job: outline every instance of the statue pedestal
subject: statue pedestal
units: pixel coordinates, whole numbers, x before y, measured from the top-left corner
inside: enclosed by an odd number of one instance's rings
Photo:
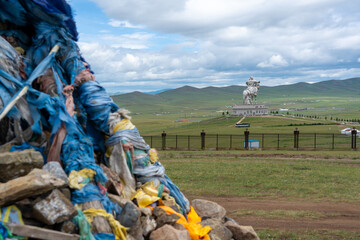
[[[232,108],[232,115],[241,116],[259,116],[268,115],[268,107],[262,104],[243,104],[241,105],[234,105]]]

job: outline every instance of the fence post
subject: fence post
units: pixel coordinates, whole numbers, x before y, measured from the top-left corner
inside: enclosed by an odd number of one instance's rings
[[[176,140],[175,138],[176,142],[176,148],[175,148],[177,151],[178,147],[178,135],[175,136]]]
[[[281,149],[280,148],[280,134],[277,134],[277,150]]]
[[[262,149],[264,149],[264,134],[262,134]]]
[[[229,148],[231,151],[232,147],[232,135],[230,135],[230,148]]]
[[[152,149],[153,146],[153,136],[150,136],[150,145]]]
[[[204,130],[202,130],[201,135],[201,149],[204,150],[205,150],[205,138],[206,132],[205,134]]]
[[[299,132],[297,127],[294,132],[294,148],[297,149],[299,148]]]
[[[357,132],[355,128],[355,126],[351,133],[352,138],[351,143],[351,148],[355,150],[356,148],[356,138]]]
[[[314,149],[316,149],[316,133],[314,133]]]
[[[165,131],[163,131],[162,136],[162,150],[165,150],[166,148],[166,135]]]
[[[218,150],[218,133],[216,136],[216,150]]]
[[[332,149],[334,149],[335,145],[335,134],[332,134]]]
[[[244,130],[245,140],[245,149],[248,150],[249,148],[249,132],[247,128],[245,132]]]
[[[188,135],[188,150],[190,150],[190,135]]]

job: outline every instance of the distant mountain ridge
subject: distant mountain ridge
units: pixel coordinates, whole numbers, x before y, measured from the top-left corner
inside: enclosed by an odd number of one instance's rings
[[[146,92],[144,93],[154,95],[162,92],[171,90],[173,90],[169,88],[167,89],[163,89],[154,91]]]
[[[203,108],[211,108],[217,106],[221,106],[225,104],[230,104],[234,102],[238,103],[242,102],[242,92],[247,87],[235,85],[224,87],[214,87],[196,88],[187,85],[176,89],[163,91],[155,94],[149,94],[136,91],[134,92],[112,96],[115,101],[121,106],[129,109],[133,111],[140,110],[144,110],[144,108],[164,110],[178,108],[186,108],[200,106]],[[258,101],[267,100],[272,98],[293,97],[302,97],[331,96],[336,97],[347,96],[360,97],[360,78],[352,78],[343,80],[329,80],[310,84],[303,82],[293,84],[276,86],[271,87],[267,86],[260,86],[258,97]]]

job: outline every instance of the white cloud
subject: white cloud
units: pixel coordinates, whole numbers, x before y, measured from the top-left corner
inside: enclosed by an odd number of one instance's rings
[[[269,60],[262,62],[256,65],[259,67],[262,68],[280,67],[283,67],[288,65],[288,62],[280,55],[279,54],[271,56]]]
[[[360,50],[360,34],[357,35],[347,36],[342,37],[344,38],[339,38],[334,42],[335,48],[340,49],[349,49],[349,48],[353,49]],[[359,26],[360,28],[360,25]]]
[[[150,44],[150,40],[153,36],[152,34],[137,32],[138,33],[128,34],[117,35],[109,34],[101,35],[100,38],[106,42],[108,44],[113,47],[118,48],[139,49],[144,49],[148,48]]]
[[[131,28],[131,34],[119,34],[114,31],[94,37],[80,44],[85,57],[94,67],[99,77],[107,81],[140,82],[164,81],[161,86],[169,87],[190,84],[194,86],[227,85],[244,83],[250,75],[268,76],[261,79],[263,85],[271,85],[293,83],[297,81],[314,82],[328,78],[342,79],[356,76],[360,72],[353,66],[360,61],[358,52],[360,49],[359,20],[360,5],[347,0],[301,0],[297,1],[279,0],[266,1],[262,0],[247,1],[243,0],[181,0],[175,1],[159,0],[143,1],[123,0],[119,1],[105,0],[92,0],[100,6],[109,17],[108,25],[118,28]],[[105,62],[114,68],[110,71],[103,66]],[[173,41],[165,40],[174,36],[181,36]],[[276,72],[281,67],[281,72]]]
[[[121,21],[113,19],[110,19],[108,23],[110,26],[115,27],[133,28],[142,28],[141,26],[137,25],[130,24],[128,21]]]

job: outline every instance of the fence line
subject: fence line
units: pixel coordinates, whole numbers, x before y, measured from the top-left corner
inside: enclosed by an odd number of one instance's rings
[[[315,133],[300,133],[297,128],[293,133],[251,133],[247,130],[242,134],[233,135],[235,134],[207,134],[203,131],[198,135],[169,135],[164,131],[160,136],[143,136],[145,140],[151,147],[166,150],[244,150],[255,149],[310,150],[359,150],[360,140],[357,140],[357,131],[353,130],[350,136],[341,134]]]

